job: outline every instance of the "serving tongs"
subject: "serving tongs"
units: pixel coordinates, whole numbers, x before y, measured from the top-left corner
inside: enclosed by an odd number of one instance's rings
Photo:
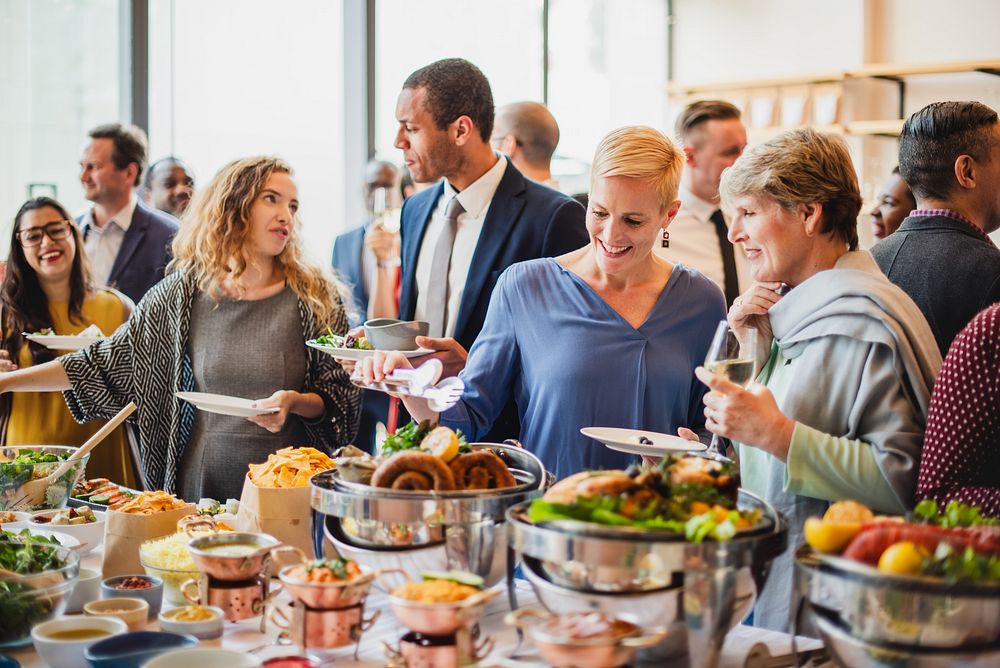
[[[351,382],[358,387],[404,396],[416,397],[426,399],[431,410],[440,413],[454,406],[461,397],[465,388],[464,382],[459,377],[451,377],[441,380],[443,365],[439,359],[433,357],[414,369],[396,369],[380,382],[366,383],[357,372],[351,377]]]

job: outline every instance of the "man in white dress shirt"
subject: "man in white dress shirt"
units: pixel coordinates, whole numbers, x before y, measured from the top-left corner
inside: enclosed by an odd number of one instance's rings
[[[669,236],[654,247],[655,252],[672,263],[679,263],[697,269],[718,284],[725,294],[728,306],[748,285],[748,276],[742,248],[733,246],[726,238],[727,218],[720,209],[719,188],[722,172],[733,164],[742,153],[747,143],[746,132],[739,109],[728,102],[717,100],[705,100],[692,103],[683,110],[676,122],[676,133],[685,153],[686,163],[678,196],[683,204],[668,231]]]
[[[115,123],[99,126],[89,132],[90,141],[85,148],[80,163],[80,178],[86,198],[93,203],[94,207],[77,220],[85,239],[85,246],[95,282],[100,286],[116,288],[138,303],[151,286],[163,278],[165,268],[170,258],[169,245],[178,227],[178,221],[167,213],[150,208],[135,193],[146,164],[147,146],[145,133],[138,127]]]

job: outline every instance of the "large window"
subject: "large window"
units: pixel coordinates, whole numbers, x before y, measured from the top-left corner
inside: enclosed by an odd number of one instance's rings
[[[0,144],[3,148],[0,170],[0,251],[6,257],[9,243],[9,226],[18,208],[30,196],[46,195],[56,197],[75,213],[87,206],[78,179],[78,164],[87,131],[94,126],[119,118],[119,4],[118,0],[3,0],[0,16]]]
[[[172,0],[150,3],[150,136],[152,160],[172,153],[189,163],[195,171],[196,187],[206,185],[218,169],[233,159],[258,154],[277,154],[287,160],[296,171],[306,247],[316,262],[328,263],[334,236],[351,225],[343,220],[343,39],[341,3],[316,0],[276,3],[266,0]]]
[[[449,57],[462,57],[476,64],[490,81],[496,106],[523,100],[541,100],[543,95],[542,0],[505,0],[488,2],[461,0],[423,0],[417,4],[410,0],[376,0],[376,71],[375,104],[376,154],[381,159],[401,163],[400,151],[393,146],[397,126],[395,116],[396,101],[404,80],[413,71],[436,60]]]

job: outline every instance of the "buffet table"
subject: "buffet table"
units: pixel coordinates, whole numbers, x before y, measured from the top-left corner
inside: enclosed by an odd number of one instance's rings
[[[309,652],[327,664],[336,661],[337,666],[373,668],[387,664],[384,642],[394,646],[397,640],[407,631],[397,622],[382,593],[374,589],[366,604],[366,617],[376,610],[382,611],[373,628],[363,635],[357,657],[353,646],[330,650],[313,650]],[[793,665],[790,656],[790,635],[744,626],[739,626],[726,637],[720,668],[762,668],[766,666]],[[495,638],[495,645],[481,665],[514,668],[537,668],[545,665],[527,641],[518,648],[516,632],[503,622],[508,606],[506,596],[501,596],[491,602],[480,624],[485,634]],[[223,638],[211,641],[202,641],[202,645],[247,651],[257,650],[274,644],[281,630],[269,623],[265,636],[259,633],[260,617],[227,624]],[[23,668],[40,668],[46,665],[32,647],[6,651],[7,655],[19,661]],[[534,594],[526,581],[518,580],[517,602],[524,607],[536,605]],[[761,648],[756,648],[755,657],[747,658],[757,643],[763,644],[773,657],[789,656],[786,663],[770,663],[760,660]],[[100,570],[103,554],[101,548],[82,558],[80,566]],[[821,646],[820,641],[800,638],[800,649],[814,649]],[[672,663],[659,665],[682,667],[687,665],[687,657],[682,657]],[[147,628],[155,631],[158,625],[153,620]],[[296,653],[296,648],[290,645],[288,653]]]

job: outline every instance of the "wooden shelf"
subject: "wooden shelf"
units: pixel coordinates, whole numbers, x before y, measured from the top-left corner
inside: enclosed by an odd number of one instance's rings
[[[950,74],[956,74],[976,72],[1000,76],[1000,60],[980,60],[949,63],[904,66],[889,64],[876,64],[868,65],[856,70],[845,72],[845,78],[855,79],[866,78],[885,78],[900,79],[912,76]]]
[[[857,121],[849,122],[845,128],[845,132],[850,135],[873,136],[882,136],[898,138],[905,121],[902,119],[895,119],[891,120],[875,120]]]
[[[833,73],[795,76],[768,79],[737,81],[722,81],[714,83],[693,84],[667,83],[668,93],[679,95],[691,95],[714,92],[790,87],[816,84],[835,83],[843,81],[846,75],[842,72]]]

